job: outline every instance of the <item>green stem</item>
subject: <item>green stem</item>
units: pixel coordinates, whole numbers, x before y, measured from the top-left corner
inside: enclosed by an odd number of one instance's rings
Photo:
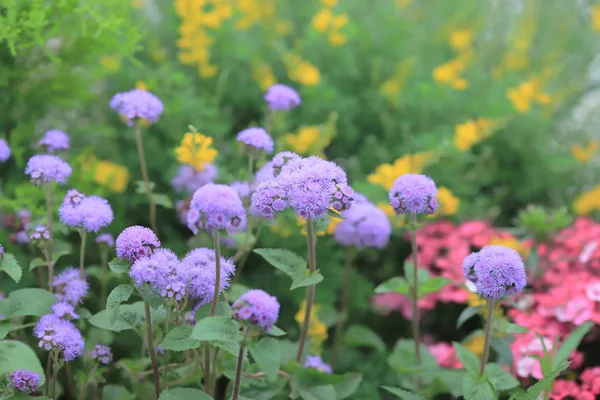
[[[52,287],[54,275],[54,266],[51,260],[51,256],[54,252],[53,231],[53,221],[52,198],[52,187],[50,182],[45,184],[45,191],[47,228],[49,232],[50,238],[48,242],[49,257],[48,258],[48,269],[49,273],[48,284],[48,288],[50,292],[53,292],[53,287]]]
[[[252,151],[250,151],[248,155],[248,177],[247,179],[249,187],[252,184],[253,180],[253,174],[254,158],[252,154]]]
[[[242,377],[243,366],[245,349],[246,347],[246,340],[249,330],[246,328],[243,336],[244,338],[241,343],[238,355],[236,367],[236,373],[235,380],[232,397],[232,400],[238,400],[239,396],[240,389]]]
[[[107,250],[103,249],[101,252],[102,273],[101,286],[101,297],[102,305],[106,305],[107,295],[107,285],[109,277],[108,256]]]
[[[167,378],[168,370],[169,352],[167,349],[166,356],[167,364],[165,365],[163,379],[163,388],[167,388],[168,379]],[[165,337],[168,333],[168,330],[170,314],[170,307],[166,307],[165,329]]]
[[[48,398],[51,379],[50,373],[51,375],[52,361],[53,353],[51,350],[48,355],[47,363],[46,367],[45,376],[46,374],[45,381],[45,396]]]
[[[205,342],[204,347],[204,366],[203,370],[204,374],[204,381],[205,389],[206,393],[211,394],[211,381],[210,377],[211,373],[210,362],[210,346],[208,342]]]
[[[299,341],[298,351],[296,357],[296,361],[300,362],[304,352],[310,324],[311,313],[315,294],[315,284],[308,286],[307,290],[305,311],[304,318]],[[315,247],[316,243],[316,238],[312,219],[306,219],[307,235],[307,242],[309,266],[309,273],[313,273],[316,269],[316,251]]]
[[[416,361],[417,361],[417,367],[421,367],[420,341],[419,322],[418,299],[418,250],[416,238],[417,234],[417,214],[411,214],[411,247],[413,262],[413,281],[411,297],[412,297],[412,317],[411,321],[413,337],[414,337]],[[420,377],[418,371],[415,375],[415,386],[418,390],[420,386]]]
[[[53,368],[52,389],[52,400],[56,400],[56,389],[58,370],[59,370],[58,363],[58,356],[56,353],[53,358]]]
[[[153,342],[152,323],[150,309],[150,307],[147,301],[144,302],[145,308],[146,326],[147,340],[147,344],[152,364],[153,373],[154,379],[156,400],[160,395],[160,375]]]
[[[215,263],[216,273],[216,277],[214,290],[213,297],[210,310],[210,316],[214,316],[216,311],[217,302],[218,302],[220,286],[221,276],[221,262],[220,239],[220,235],[219,231],[215,231],[214,234]]]
[[[342,339],[343,337],[344,326],[348,315],[349,296],[351,280],[352,264],[355,254],[354,248],[348,247],[346,250],[345,257],[344,274],[341,293],[340,306],[340,312],[336,327],[334,344],[333,349],[331,365],[334,367],[338,357]]]
[[[141,133],[141,127],[140,123],[135,123],[134,128],[135,136],[139,160],[142,177],[145,185],[147,197],[149,202],[150,208],[150,224],[152,229],[158,236],[158,232],[156,218],[156,204],[153,198],[152,190],[147,170],[145,155],[143,145]]]
[[[86,389],[89,384],[90,378],[91,377],[93,377],[97,368],[97,365],[94,365],[94,366],[90,372],[91,373],[87,374],[86,379],[80,390],[79,398],[77,399],[81,400],[84,400],[85,392]]]
[[[80,256],[80,277],[81,279],[85,279],[84,269],[85,249],[86,244],[87,232],[82,227],[79,232],[80,234],[81,239]]]
[[[480,375],[484,374],[485,369],[489,356],[489,351],[491,340],[491,335],[493,318],[493,314],[495,305],[495,299],[489,299],[487,306],[487,314],[485,331],[484,342],[484,346],[483,353],[481,357],[480,371]]]

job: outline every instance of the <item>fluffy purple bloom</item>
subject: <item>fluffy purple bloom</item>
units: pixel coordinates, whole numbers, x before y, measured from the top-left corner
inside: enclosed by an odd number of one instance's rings
[[[276,298],[270,295],[264,291],[259,289],[251,289],[242,295],[233,305],[233,317],[241,322],[246,322],[260,327],[262,331],[270,331],[277,320],[279,315],[280,305]]]
[[[256,172],[254,179],[254,185],[257,185],[263,182],[268,181],[274,179],[274,175],[273,162],[268,162]]]
[[[146,90],[134,89],[124,92],[118,93],[114,95],[110,102],[110,107],[120,115],[126,122],[128,126],[132,126],[134,120],[140,119],[149,123],[156,123],[164,110],[163,104],[158,97]]]
[[[5,250],[3,246],[1,244],[0,246],[0,258],[2,258],[4,256],[5,252]]]
[[[392,232],[391,224],[384,212],[371,203],[360,203],[353,204],[352,208],[341,213],[344,218],[335,228],[334,239],[340,244],[344,246],[354,246],[360,249],[367,247],[382,248],[386,246]]]
[[[0,162],[4,163],[9,159],[11,154],[11,150],[7,143],[4,139],[0,138]]]
[[[427,176],[418,174],[405,174],[396,179],[389,193],[389,197],[390,203],[397,214],[403,214],[407,213],[416,214],[425,214],[430,215],[435,213],[438,207],[437,195],[438,191],[436,186],[433,180]]]
[[[84,341],[79,331],[72,322],[64,320],[53,314],[45,314],[40,320],[34,328],[34,334],[39,340],[39,347],[48,351],[55,349],[61,351],[66,362],[71,361],[83,354],[84,345]]]
[[[20,231],[15,233],[13,234],[15,235],[11,235],[11,239],[14,243],[19,244],[21,245],[30,243],[30,239],[26,231]]]
[[[187,218],[187,224],[190,229],[196,235],[201,229],[209,232],[225,230],[229,234],[239,230],[246,218],[244,207],[242,202],[236,191],[229,186],[211,183],[204,186],[196,191],[193,196]]]
[[[58,317],[62,319],[68,320],[79,319],[79,315],[75,311],[75,309],[72,304],[63,301],[53,304],[51,307],[52,312]]]
[[[38,146],[43,147],[48,153],[52,153],[60,151],[69,149],[70,143],[70,139],[68,135],[64,132],[59,130],[47,130],[44,135],[38,142]]]
[[[108,233],[103,233],[99,235],[98,235],[95,242],[101,245],[105,245],[109,247],[113,247],[114,245],[114,238],[112,234]]]
[[[263,150],[267,153],[271,153],[274,148],[274,144],[273,140],[269,134],[262,128],[253,127],[245,129],[239,132],[237,136],[237,141],[242,143],[250,149]]]
[[[251,202],[251,207],[250,211],[253,215],[257,215],[264,218],[273,219],[276,212],[284,210],[288,206],[287,195],[284,190],[280,188],[279,184],[275,180],[271,180],[259,184],[252,193]]]
[[[29,159],[25,171],[35,185],[39,185],[43,183],[52,182],[56,182],[60,184],[65,184],[72,172],[71,166],[60,158],[53,155],[41,154],[43,155],[35,155]]]
[[[29,371],[25,370],[15,370],[10,376],[10,384],[13,388],[22,393],[31,394],[37,391],[39,385],[41,381],[40,375],[34,372]]]
[[[212,302],[214,297],[214,292],[216,281],[216,259],[214,250],[206,248],[198,248],[189,252],[182,261],[183,268],[188,274],[189,278],[188,289],[190,298],[198,301],[197,305],[198,307]],[[221,257],[220,262],[221,271],[220,272],[219,293],[221,293],[229,287],[231,277],[235,272],[235,266],[231,260]]]
[[[96,344],[94,349],[89,352],[90,356],[93,360],[97,360],[101,364],[107,365],[111,363],[113,356],[110,347],[105,345],[100,344]]]
[[[52,285],[55,289],[55,296],[62,302],[66,302],[75,305],[79,304],[87,294],[89,286],[86,280],[80,278],[80,270],[71,267],[64,270],[54,278],[53,285]]]
[[[59,210],[59,219],[66,225],[73,228],[83,228],[89,232],[96,232],[110,224],[114,220],[114,215],[111,207],[108,201],[98,196],[91,196],[85,197],[75,190],[69,190]]]
[[[160,241],[152,230],[146,227],[138,226],[131,226],[122,231],[116,239],[116,252],[118,257],[126,259],[133,263],[140,258],[146,257],[152,254],[155,248],[160,247]]]
[[[301,99],[298,93],[290,87],[282,84],[273,84],[268,90],[264,97],[268,104],[270,109],[276,111],[280,110],[285,111],[295,108],[301,103]]]
[[[47,227],[42,225],[38,225],[34,230],[29,237],[29,240],[35,244],[42,247],[46,245],[46,244],[50,239],[50,232]]]
[[[470,254],[463,262],[463,273],[466,279],[471,282],[475,286],[477,293],[488,299],[496,299],[520,293],[526,285],[527,279],[524,265],[518,252],[513,249],[504,246],[496,245],[483,247],[479,252]]]
[[[299,155],[290,151],[286,151],[278,153],[274,156],[272,161],[271,166],[273,173],[273,177],[279,175],[282,169],[288,162],[296,160],[300,160],[302,157]]]
[[[328,364],[324,362],[320,356],[316,355],[307,355],[305,360],[304,367],[319,370],[317,371],[323,372],[329,374],[333,373],[332,367]]]
[[[136,285],[141,286],[147,283],[154,290],[168,300],[173,297],[176,301],[181,301],[185,295],[186,284],[189,273],[182,265],[175,253],[168,249],[161,248],[154,251],[152,255],[138,259],[133,264],[130,271],[130,276]]]
[[[156,353],[160,355],[164,355],[165,353],[165,349],[161,346],[157,346],[155,349]]]
[[[202,170],[196,172],[195,168],[189,165],[180,165],[176,176],[171,181],[172,186],[177,192],[181,193],[185,192],[189,193],[193,193],[203,186],[214,181],[218,174],[217,168],[212,164],[206,164]]]
[[[249,197],[251,190],[250,185],[245,181],[235,181],[230,184],[231,188],[235,190],[239,197],[242,199]]]
[[[189,311],[184,314],[184,321],[189,325],[195,326],[196,322],[196,320],[195,316],[196,312],[194,311]]]

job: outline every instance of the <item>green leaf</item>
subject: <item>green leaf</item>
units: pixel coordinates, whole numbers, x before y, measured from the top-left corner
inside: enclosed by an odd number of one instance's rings
[[[413,285],[414,271],[413,264],[407,260],[404,264],[404,270],[405,278],[409,284],[409,285]],[[426,269],[422,268],[418,268],[417,271],[419,286],[420,286],[424,283],[430,279],[430,274]]]
[[[144,285],[137,287],[136,288],[138,292],[146,302],[148,302],[150,306],[154,309],[158,309],[162,305],[164,304],[164,299],[157,293],[148,285],[144,283]]]
[[[163,390],[160,395],[159,400],[213,400],[213,397],[209,395],[205,392],[201,390],[197,389],[187,388],[174,388]]]
[[[488,399],[492,400],[497,398],[491,385],[487,379],[480,377],[476,374],[466,373],[463,379],[463,384],[464,400],[479,400]]]
[[[374,348],[378,351],[383,353],[386,349],[385,344],[376,332],[365,326],[361,325],[351,325],[346,331],[344,338],[344,343],[348,346],[354,346],[356,347],[361,346]]]
[[[55,251],[51,256],[51,260],[53,264],[56,264],[59,259],[64,256],[70,254],[70,251],[66,250],[58,250],[60,251]]]
[[[290,290],[293,290],[299,288],[318,284],[319,282],[323,281],[323,277],[319,270],[315,270],[314,272],[310,273],[308,269],[304,269],[298,271],[292,278],[293,280],[291,285]]]
[[[382,283],[375,288],[375,293],[384,293],[391,292],[403,294],[408,294],[410,290],[410,285],[407,280],[402,277],[394,277]]]
[[[129,261],[125,259],[116,257],[108,263],[109,267],[113,272],[118,273],[128,273],[131,267],[131,265]]]
[[[13,255],[9,253],[5,253],[0,260],[0,269],[4,270],[14,281],[18,283],[22,276],[22,269],[16,259]]]
[[[344,218],[341,214],[336,211],[332,209],[328,209],[328,211],[327,213],[329,217],[334,218],[339,220],[343,220]]]
[[[191,334],[194,327],[185,323],[184,325],[178,326],[168,332],[168,333],[160,345],[167,350],[180,351],[184,351],[190,349],[197,348],[201,346],[202,342],[191,338]]]
[[[421,396],[413,393],[400,388],[391,387],[387,386],[382,386],[382,388],[391,393],[397,396],[402,400],[424,400],[426,399]]]
[[[0,320],[0,340],[4,339],[10,331],[12,327],[12,325],[10,321],[6,320],[2,320],[1,322]]]
[[[131,400],[135,397],[123,386],[111,384],[108,384],[103,387],[102,394],[102,399],[119,400]]]
[[[89,323],[94,326],[103,329],[115,332],[120,332],[126,330],[132,329],[135,327],[125,320],[122,316],[118,315],[117,316],[113,324],[109,324],[106,310],[104,310],[94,315],[89,319]]]
[[[450,393],[456,398],[460,397],[463,393],[463,388],[462,383],[464,376],[469,373],[465,370],[459,370],[443,369],[435,372],[436,378],[440,380],[444,385],[449,393]]]
[[[519,386],[519,381],[516,379],[500,365],[495,363],[490,363],[486,365],[485,370],[488,376],[488,378],[492,383],[497,391],[507,391]]]
[[[453,343],[457,356],[467,371],[468,371],[472,374],[477,375],[479,374],[480,365],[480,361],[478,357],[473,353],[467,349],[467,348],[456,342]]]
[[[553,359],[552,367],[554,368],[568,360],[568,358],[573,351],[578,347],[580,343],[583,338],[589,331],[594,325],[592,321],[588,321],[583,324],[577,327],[565,340],[560,347]]]
[[[136,193],[146,195],[147,193],[146,185],[145,181],[141,180],[136,180],[138,181],[134,181],[134,182],[136,186]],[[155,182],[150,181],[148,185],[152,191],[155,187]]]
[[[425,281],[419,284],[418,291],[418,297],[422,298],[431,293],[437,292],[447,285],[451,283],[451,280],[440,276],[431,277]]]
[[[330,218],[327,214],[325,214],[318,217],[313,220],[314,228],[314,232],[318,234],[318,233],[325,232],[330,224],[331,223]]]
[[[512,335],[507,335],[501,338],[495,337],[491,339],[491,345],[492,349],[496,352],[497,358],[496,360],[499,364],[508,366],[511,371],[513,370],[513,354],[510,346],[514,338]]]
[[[39,257],[35,257],[37,258],[32,259],[29,265],[29,271],[31,271],[40,266],[42,266],[46,265],[46,262],[42,259]]]
[[[293,279],[298,270],[305,270],[307,265],[306,261],[301,257],[291,251],[283,249],[278,249],[260,248],[253,251],[261,256],[274,267],[283,272]]]
[[[456,328],[459,329],[465,322],[471,318],[476,315],[480,308],[481,307],[472,307],[472,306],[463,310],[459,316],[457,320],[457,323]]]
[[[227,301],[223,299],[219,299],[217,303],[216,311],[215,312],[215,316],[220,316],[231,317],[233,314],[232,308]],[[196,319],[197,321],[204,318],[208,317],[210,313],[211,303],[208,303],[201,307],[196,313]]]
[[[173,203],[171,199],[165,194],[163,194],[153,193],[152,198],[156,204],[168,209],[172,209],[173,207]]]
[[[421,344],[420,350],[422,361],[420,367],[418,366],[416,358],[414,341],[407,339],[401,339],[396,342],[393,351],[388,358],[388,364],[396,371],[402,373],[410,373],[421,372],[427,370],[434,370],[439,368],[438,363],[429,352],[425,345]],[[436,377],[432,375],[427,377],[430,377],[432,381]],[[426,376],[422,376],[424,379]]]
[[[193,328],[191,336],[194,339],[202,341],[207,341],[232,342],[239,343],[241,340],[241,336],[239,332],[240,325],[229,317],[218,316],[202,318]]]
[[[322,386],[317,386],[303,389],[299,389],[298,391],[302,399],[307,400],[329,400],[336,399],[336,395],[335,390],[332,385],[326,385]]]
[[[109,295],[107,299],[106,308],[108,323],[112,326],[114,324],[118,314],[120,304],[127,301],[133,293],[134,289],[131,285],[126,284],[122,284],[113,289]]]
[[[42,316],[50,312],[50,306],[58,301],[56,297],[48,291],[36,288],[27,288],[14,291],[10,293],[7,299],[0,301],[0,314],[4,316],[7,319],[23,316]]]
[[[14,372],[16,370],[22,369],[34,372],[40,375],[41,379],[40,385],[43,384],[45,377],[44,370],[35,352],[28,346],[22,342],[13,340],[2,340],[0,343],[0,376]]]
[[[510,334],[517,333],[525,333],[529,332],[529,329],[516,324],[510,322],[510,321],[504,319],[501,319],[497,320],[497,327],[496,325],[497,332]]]
[[[344,399],[352,395],[356,391],[360,384],[362,380],[362,375],[357,373],[347,373],[341,376],[337,375],[336,374],[335,378],[337,382],[332,383],[336,394],[336,400]]]
[[[145,323],[145,315],[144,302],[140,301],[132,304],[122,304],[119,309],[119,313],[114,324],[110,326],[107,319],[106,310],[104,310],[94,315],[89,321],[93,325],[99,328],[116,332],[127,330]],[[154,324],[158,323],[164,319],[166,314],[164,308],[162,307],[156,310],[150,309],[152,322]]]
[[[253,342],[248,343],[248,348],[249,352],[259,368],[267,374],[267,376],[273,379],[277,376],[277,372],[280,366],[280,348],[279,343],[276,339],[269,337],[265,337],[257,342],[251,341]]]
[[[567,368],[570,363],[568,362],[564,362],[557,367],[542,379],[528,389],[526,393],[518,397],[519,400],[537,400],[542,392],[551,388],[554,381],[559,374]]]
[[[267,332],[268,335],[278,337],[286,335],[287,333],[275,325],[274,324],[270,331]]]

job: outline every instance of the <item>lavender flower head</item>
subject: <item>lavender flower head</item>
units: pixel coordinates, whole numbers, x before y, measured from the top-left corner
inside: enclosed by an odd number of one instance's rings
[[[250,211],[253,215],[257,215],[272,220],[277,212],[282,211],[288,207],[287,194],[279,185],[277,181],[271,180],[259,184],[252,193]]]
[[[396,179],[389,193],[389,197],[390,203],[397,214],[411,213],[412,214],[425,214],[430,215],[435,213],[438,207],[437,194],[437,188],[433,180],[427,176],[418,174],[405,174]]]
[[[251,190],[250,186],[247,181],[235,181],[230,184],[231,188],[235,190],[239,197],[242,199],[249,197]]]
[[[73,189],[68,191],[63,202],[59,210],[59,218],[61,222],[70,227],[75,228],[83,228],[89,232],[96,232],[110,224],[114,217],[112,209],[108,201],[98,196],[90,196],[86,197],[77,191]]]
[[[37,391],[39,384],[40,386],[41,379],[40,375],[34,372],[29,371],[25,370],[15,370],[10,376],[10,384],[13,388],[22,393],[28,394],[32,394]]]
[[[38,225],[30,235],[29,238],[30,241],[38,246],[43,247],[47,244],[50,239],[50,232],[47,227],[42,225]]]
[[[260,327],[262,331],[266,331],[270,332],[277,320],[279,315],[280,305],[276,298],[270,295],[264,291],[259,289],[251,289],[242,295],[233,305],[233,317],[241,322],[246,322]]]
[[[271,163],[271,167],[273,172],[273,178],[279,175],[282,169],[288,162],[296,160],[300,160],[302,157],[299,155],[290,151],[286,151],[278,153],[274,156]]]
[[[43,183],[54,182],[61,184],[65,184],[72,172],[70,165],[57,156],[51,155],[43,154],[41,155],[35,155],[30,158],[27,164],[25,171],[35,185],[39,185]]]
[[[5,250],[3,246],[1,244],[0,247],[0,259],[4,256],[5,252]]]
[[[65,320],[70,320],[79,319],[79,315],[75,311],[75,309],[72,304],[63,301],[53,304],[51,307],[52,312],[58,317]]]
[[[71,361],[83,354],[84,345],[84,341],[79,331],[72,322],[61,319],[54,314],[45,314],[40,320],[34,328],[34,334],[39,340],[39,347],[48,351],[53,349],[61,351],[66,362]]]
[[[219,185],[210,183],[204,186],[196,191],[193,196],[187,218],[187,224],[190,230],[196,235],[201,229],[210,232],[223,230],[230,234],[240,229],[246,218],[244,207],[242,202],[235,190],[228,186],[224,185]]]
[[[300,105],[301,99],[298,93],[291,87],[281,84],[273,84],[268,90],[264,97],[265,100],[268,104],[270,109],[274,111],[285,111],[290,110]]]
[[[163,104],[158,97],[146,90],[135,89],[124,92],[118,93],[114,95],[110,102],[110,107],[120,115],[131,128],[133,121],[139,119],[151,124],[157,122],[164,109]]]
[[[307,355],[305,360],[304,367],[319,370],[317,371],[323,372],[328,374],[332,374],[333,372],[332,368],[329,364],[325,363],[319,355]]]
[[[11,154],[11,150],[7,143],[4,139],[0,138],[0,162],[4,163],[9,159]]]
[[[212,164],[206,164],[202,170],[196,172],[195,168],[190,165],[180,165],[176,176],[171,180],[171,184],[175,190],[180,193],[193,193],[203,186],[214,181],[218,174],[217,168]]]
[[[237,137],[237,141],[243,143],[248,150],[262,150],[270,154],[274,148],[274,144],[273,140],[269,134],[262,128],[252,127],[244,130],[238,133]]]
[[[334,238],[336,242],[344,246],[354,246],[360,249],[371,247],[380,249],[386,246],[389,240],[392,230],[390,222],[384,212],[371,203],[355,203],[351,208],[341,213],[344,219],[335,227]]]
[[[152,230],[146,227],[138,226],[131,226],[122,231],[116,239],[116,252],[118,257],[126,259],[133,263],[138,259],[151,255],[154,249],[160,246],[160,241]]]
[[[182,265],[175,253],[168,249],[161,248],[154,251],[152,255],[136,260],[133,264],[130,271],[130,276],[134,282],[138,287],[147,284],[155,291],[168,300],[172,298],[179,302],[184,299],[189,272]]]
[[[527,279],[524,265],[518,252],[513,249],[499,245],[493,245],[491,246],[486,246],[478,252],[472,253],[464,259],[462,268],[464,276],[470,283],[474,285],[477,293],[488,299],[496,299],[520,293],[526,285]]]
[[[104,245],[108,247],[113,247],[115,243],[113,235],[109,233],[102,233],[96,237],[96,242],[100,245]]]
[[[189,279],[188,288],[190,298],[198,301],[197,304],[198,307],[212,302],[214,297],[214,292],[216,281],[216,259],[214,250],[206,248],[198,248],[189,252],[182,261],[182,267],[188,274]],[[221,270],[220,272],[219,293],[225,291],[229,286],[231,278],[235,272],[235,266],[231,260],[221,257],[220,264]]]
[[[260,184],[260,183],[274,179],[274,175],[273,162],[268,162],[256,172],[253,183],[256,185]]]
[[[53,153],[64,150],[68,150],[70,145],[70,139],[68,135],[64,132],[59,130],[47,130],[44,135],[38,142],[38,146],[42,147],[49,153]]]
[[[59,301],[68,303],[75,306],[80,303],[87,294],[89,286],[86,280],[80,278],[80,270],[71,267],[64,270],[55,277],[52,285],[55,289],[55,294]]]
[[[113,356],[110,347],[105,345],[100,344],[96,344],[94,349],[89,352],[90,356],[93,360],[97,360],[101,364],[107,365],[111,363]]]

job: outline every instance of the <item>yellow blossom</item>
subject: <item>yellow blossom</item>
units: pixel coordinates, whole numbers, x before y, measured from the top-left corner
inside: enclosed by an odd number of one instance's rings
[[[321,33],[327,33],[329,43],[334,46],[340,46],[347,42],[347,37],[339,31],[348,23],[349,19],[347,14],[334,15],[334,13],[328,8],[321,8],[312,19],[312,24],[315,30]]]
[[[540,104],[549,104],[552,100],[550,95],[542,91],[542,83],[540,79],[535,77],[522,83],[516,87],[512,87],[507,89],[506,93],[514,108],[518,112],[522,114],[529,112],[534,101]]]
[[[464,123],[455,126],[455,130],[454,143],[456,148],[460,151],[466,151],[489,136],[492,132],[495,125],[495,121],[484,118],[480,118],[476,120],[469,120]]]
[[[121,193],[125,191],[130,179],[130,173],[126,166],[110,162],[110,161],[97,160],[95,156],[91,154],[82,166],[82,171],[86,176],[90,176],[95,183],[108,189],[114,193]]]
[[[340,46],[346,43],[347,42],[347,38],[345,35],[338,32],[331,32],[328,37],[329,43],[333,46]]]
[[[145,3],[146,4],[145,0],[132,0],[132,3],[133,7],[140,9],[145,7]]]
[[[455,50],[460,52],[465,50],[469,48],[473,42],[474,34],[472,30],[468,29],[463,29],[452,32],[450,35],[449,40],[450,46]]]
[[[446,187],[442,186],[438,188],[438,197],[439,208],[435,215],[447,216],[454,215],[457,211],[460,204],[460,199],[453,194],[451,190]]]
[[[405,223],[405,214],[400,215],[396,214],[392,206],[387,202],[381,202],[377,203],[377,207],[384,212],[390,221],[395,227],[402,228]]]
[[[587,146],[583,147],[579,145],[574,145],[571,147],[571,151],[576,160],[581,163],[585,163],[590,160],[598,148],[598,140],[591,140]]]
[[[476,293],[470,292],[469,290],[468,294],[467,303],[470,307],[480,307],[478,314],[484,317],[486,316],[487,300],[482,297]],[[499,302],[497,302],[494,309],[494,318],[500,318],[504,316],[503,311]]]
[[[321,2],[324,6],[329,7],[331,8],[336,6],[338,2],[338,0],[321,0]]]
[[[113,56],[104,56],[100,57],[100,62],[108,71],[113,72],[117,71],[119,69],[120,65],[120,58],[117,54]]]
[[[328,336],[327,328],[323,322],[318,319],[318,311],[321,306],[315,303],[311,309],[310,318],[310,322],[308,331],[311,347],[311,352],[318,354],[322,351],[322,344],[327,340]],[[306,301],[303,301],[300,306],[299,310],[295,316],[295,321],[302,327],[306,310]]]
[[[470,57],[471,56],[465,55],[449,61],[436,67],[432,72],[433,79],[437,82],[442,84],[446,84],[458,90],[463,90],[468,86],[468,82],[459,75],[466,69],[466,64]]]
[[[596,185],[596,186],[589,190],[580,194],[573,203],[573,209],[576,214],[581,215],[585,215],[590,213],[596,210],[600,210],[600,185]]]
[[[489,245],[500,245],[511,248],[518,252],[521,256],[526,258],[530,254],[530,249],[521,242],[518,239],[511,235],[505,235],[501,236],[494,236],[490,241]]]
[[[148,88],[147,84],[143,81],[137,81],[135,86],[136,88],[137,89],[147,91],[148,89]]]
[[[484,335],[480,334],[469,339],[464,345],[466,348],[476,355],[480,357],[483,352],[484,348]]]
[[[177,156],[177,159],[180,163],[192,165],[196,170],[201,170],[204,168],[205,164],[212,163],[218,154],[217,150],[211,147],[213,139],[198,133],[193,133],[189,132],[184,135],[179,147],[174,150]]]
[[[326,8],[322,8],[312,19],[312,24],[315,30],[322,33],[326,32],[329,27],[334,16],[330,9]]]
[[[257,82],[263,91],[265,91],[274,84],[276,83],[276,79],[272,69],[269,65],[260,62],[252,63],[252,76],[255,82]]]
[[[310,150],[314,145],[317,141],[319,137],[320,130],[318,126],[312,125],[314,126],[304,126],[299,129],[297,134],[287,134],[285,137],[285,142],[293,151],[302,155],[308,154]]]
[[[320,72],[318,68],[314,65],[307,61],[303,61],[296,65],[290,64],[289,66],[290,68],[288,72],[290,79],[306,86],[312,86],[317,85],[320,81]]]
[[[420,173],[426,164],[431,158],[433,154],[429,152],[420,152],[413,155],[408,154],[395,160],[393,164],[382,164],[376,168],[375,172],[368,176],[368,182],[379,185],[388,190],[390,190],[395,180],[400,176],[409,173]]]
[[[592,27],[593,31],[600,32],[600,5],[591,5],[589,9],[591,17]]]

